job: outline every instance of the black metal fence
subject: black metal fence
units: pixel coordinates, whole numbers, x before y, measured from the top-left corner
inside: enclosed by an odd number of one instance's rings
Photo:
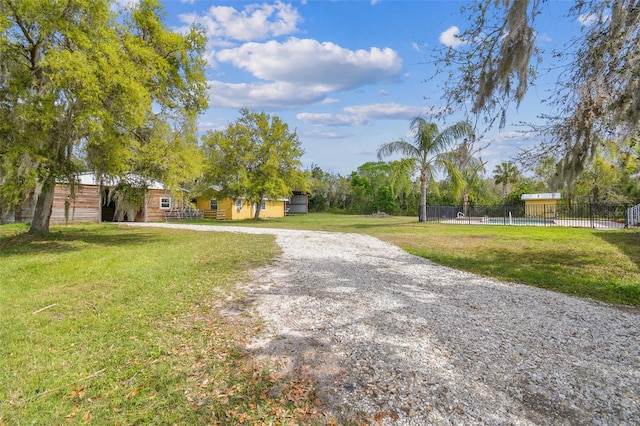
[[[427,221],[458,224],[507,225],[538,226],[561,226],[584,227],[608,229],[629,227],[627,211],[631,206],[619,205],[579,204],[560,204],[502,205],[470,205],[465,208],[461,206],[427,206]]]

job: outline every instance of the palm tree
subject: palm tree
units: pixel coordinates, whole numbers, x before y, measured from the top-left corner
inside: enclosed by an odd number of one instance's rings
[[[467,210],[470,190],[482,191],[483,181],[481,176],[485,171],[485,162],[480,158],[475,156],[479,151],[473,149],[473,142],[469,142],[467,138],[448,154],[455,169],[455,174],[459,174],[459,178],[457,182],[452,177],[451,179],[454,188],[454,192],[458,195],[462,194],[463,204],[463,213],[467,216]]]
[[[433,123],[429,123],[421,117],[416,117],[411,120],[410,130],[413,135],[413,143],[403,140],[389,142],[380,146],[377,153],[380,160],[385,156],[399,154],[413,161],[420,171],[420,185],[421,193],[419,219],[420,223],[426,221],[426,194],[428,182],[433,179],[435,171],[450,168],[451,164],[444,155],[446,149],[456,140],[472,134],[472,128],[467,122],[461,121],[439,132],[437,125]]]
[[[520,177],[520,172],[517,167],[513,163],[509,161],[510,162],[503,162],[495,167],[494,172],[494,179],[496,184],[503,184],[503,197],[506,197],[507,193],[507,188],[510,183],[514,183],[518,181]]]

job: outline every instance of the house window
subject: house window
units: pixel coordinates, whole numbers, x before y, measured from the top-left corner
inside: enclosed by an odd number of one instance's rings
[[[169,197],[161,197],[160,200],[160,208],[168,210],[171,209],[171,198]]]
[[[218,210],[218,201],[216,200],[210,200],[210,210]]]
[[[243,200],[239,199],[237,200],[236,201],[236,208],[238,211],[242,209],[242,201]]]
[[[264,199],[261,204],[261,210],[266,210],[266,202]]]

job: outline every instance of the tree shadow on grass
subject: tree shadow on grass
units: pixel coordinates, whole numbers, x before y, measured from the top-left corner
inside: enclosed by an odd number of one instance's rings
[[[68,230],[53,230],[46,234],[32,235],[25,233],[0,237],[0,259],[38,253],[60,253],[77,251],[90,246],[125,246],[150,243],[163,240],[163,236],[157,233],[143,231],[121,230],[101,228],[93,230],[82,228],[75,228]]]
[[[595,235],[610,244],[615,246],[633,262],[640,268],[640,229],[637,230],[611,231],[606,231],[596,232]]]
[[[609,277],[597,276],[585,269],[595,264],[600,265],[596,268],[602,271],[607,268],[602,264],[607,260],[598,258],[596,254],[566,250],[562,246],[555,249],[547,248],[543,250],[530,247],[522,255],[516,256],[508,249],[498,249],[478,250],[476,257],[460,256],[454,251],[436,254],[414,249],[406,250],[415,255],[426,258],[443,265],[498,279],[521,283],[571,295],[590,298],[610,303],[636,306],[640,305],[640,286],[621,286],[616,280],[615,273],[611,273]],[[635,250],[632,240],[626,240],[629,252]]]

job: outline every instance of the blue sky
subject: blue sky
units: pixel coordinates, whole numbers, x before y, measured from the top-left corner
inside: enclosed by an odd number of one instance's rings
[[[248,1],[169,0],[164,2],[167,24],[178,32],[195,22],[206,28],[208,38],[207,51],[210,107],[200,119],[199,131],[222,129],[239,116],[238,110],[244,107],[280,116],[298,134],[304,149],[303,164],[306,169],[313,163],[325,170],[346,175],[367,161],[376,161],[376,151],[380,144],[406,137],[411,119],[419,114],[444,126],[464,117],[455,112],[443,122],[429,116],[443,108],[439,78],[431,80],[434,72],[433,57],[435,51],[446,46],[455,48],[457,41],[454,35],[467,24],[459,10],[467,1],[427,1],[359,0],[344,1],[312,0],[288,2]],[[507,129],[487,131],[481,145],[491,144],[481,151],[489,176],[495,165],[507,160],[522,147],[535,143],[535,139],[518,134],[513,124],[522,121],[535,121],[538,114],[550,112],[541,100],[547,97],[555,77],[545,71],[554,65],[546,56],[539,68],[543,78],[532,88],[518,111],[512,110],[507,119]],[[570,22],[564,15],[573,2],[552,0],[546,3],[538,24],[537,44],[547,51],[562,46],[580,27],[580,22]]]

